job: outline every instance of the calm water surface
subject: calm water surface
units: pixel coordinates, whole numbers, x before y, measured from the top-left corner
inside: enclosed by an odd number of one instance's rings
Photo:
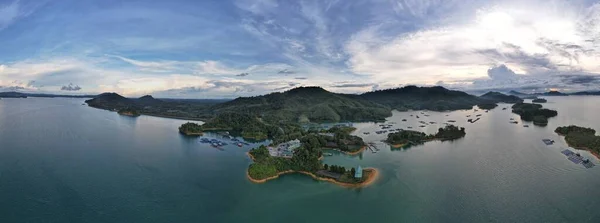
[[[549,97],[546,107],[558,110],[559,116],[550,120],[549,127],[525,127],[508,123],[517,116],[501,109],[505,104],[489,112],[459,111],[446,113],[426,112],[430,117],[425,117],[418,112],[396,112],[388,121],[398,123],[394,128],[413,127],[433,134],[446,120],[456,120],[458,125],[467,128],[467,137],[454,142],[434,142],[404,150],[393,151],[381,144],[381,151],[377,153],[365,152],[359,156],[336,155],[325,159],[325,163],[352,166],[360,165],[379,168],[382,176],[373,186],[361,189],[346,189],[301,175],[287,175],[265,184],[252,184],[244,176],[250,161],[245,154],[251,147],[226,146],[224,152],[199,143],[196,139],[183,137],[177,133],[177,127],[185,121],[144,116],[136,118],[120,116],[115,113],[83,106],[80,99],[47,99],[37,98],[0,100],[0,212],[2,222],[389,222],[600,222],[600,167],[586,169],[567,160],[559,151],[567,145],[552,131],[558,126],[573,124],[600,129],[600,97]],[[373,134],[366,136],[361,132],[373,132],[379,127],[373,123],[358,123],[356,135],[365,136],[366,141],[380,141],[386,136]],[[466,123],[466,115],[483,114],[480,121],[474,124]],[[425,128],[418,128],[420,120],[438,122]],[[545,146],[541,141],[544,137],[558,141],[555,145]],[[585,157],[592,157],[588,152],[581,152]],[[418,120],[410,114],[422,116]]]

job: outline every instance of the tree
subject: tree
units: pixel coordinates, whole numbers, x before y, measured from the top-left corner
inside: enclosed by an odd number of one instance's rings
[[[352,176],[354,176],[356,172],[356,170],[353,166],[350,171]]]
[[[324,170],[328,170],[329,166],[328,168],[328,164],[324,164]]]

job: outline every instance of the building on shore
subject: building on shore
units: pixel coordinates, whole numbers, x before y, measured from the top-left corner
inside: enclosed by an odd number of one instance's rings
[[[354,177],[357,179],[358,179],[362,178],[363,174],[363,170],[361,166],[359,165],[357,169],[356,170]]]
[[[275,147],[268,147],[269,154],[273,157],[275,157],[292,158],[293,156],[294,151],[301,146],[301,142],[297,139],[295,139],[278,145]]]

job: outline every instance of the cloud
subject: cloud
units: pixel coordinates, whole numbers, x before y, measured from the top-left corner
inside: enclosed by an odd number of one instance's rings
[[[68,83],[77,83],[87,93],[114,91],[129,96],[158,92],[165,97],[226,97],[254,95],[297,86],[322,86],[337,92],[354,93],[371,89],[391,88],[406,85],[441,85],[467,90],[473,89],[542,88],[553,86],[572,90],[598,88],[596,79],[600,72],[600,3],[587,0],[538,0],[508,1],[450,0],[304,1],[252,0],[172,2],[166,1],[150,5],[135,1],[118,5],[72,4],[68,1],[57,1],[39,11],[40,1],[10,0],[0,6],[0,85],[26,91],[57,92]]]
[[[295,74],[296,72],[291,70],[285,69],[279,71],[276,73],[280,74],[284,74],[286,75],[291,74]]]
[[[509,65],[523,74],[532,75],[578,71],[599,72],[598,64],[591,61],[600,59],[600,55],[596,51],[594,46],[584,40],[597,38],[592,30],[597,28],[584,25],[591,18],[598,18],[600,10],[583,9],[566,1],[553,1],[554,4],[539,4],[536,0],[522,3],[512,3],[508,2],[498,3],[495,7],[481,8],[477,10],[474,17],[448,17],[457,21],[441,20],[439,24],[412,32],[395,35],[389,35],[389,25],[376,25],[366,28],[354,35],[346,45],[346,49],[350,57],[347,63],[353,72],[372,76],[377,82],[390,81],[397,83],[408,83],[433,84],[440,80],[452,82],[456,81],[483,77],[490,66],[498,63]]]
[[[72,83],[69,83],[69,85],[63,86],[61,88],[62,91],[77,91],[81,90],[81,87],[77,85],[73,85]]]
[[[363,83],[365,84],[357,83],[343,83],[345,84],[341,84],[331,85],[331,87],[340,88],[358,88],[371,87],[375,84],[369,83]]]

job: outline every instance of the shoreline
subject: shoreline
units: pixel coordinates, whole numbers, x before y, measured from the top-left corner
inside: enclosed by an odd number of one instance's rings
[[[586,147],[577,147],[573,146],[567,142],[565,138],[567,136],[559,133],[556,133],[560,136],[564,138],[563,139],[569,147],[573,148],[577,150],[584,150],[589,152],[598,160],[600,160],[600,154],[595,151],[590,149]]]
[[[366,145],[364,146],[362,146],[358,151],[352,152],[343,151],[337,148],[323,148],[329,150],[334,150],[347,155],[354,156],[359,154],[363,152],[367,147]]]
[[[395,149],[401,148],[405,146],[407,144],[405,143],[403,144],[390,144],[391,147]]]
[[[582,150],[587,151],[593,155],[598,160],[600,160],[600,154],[597,153],[597,152],[586,147],[577,147],[571,146],[568,142],[567,144],[568,146],[577,150]]]
[[[380,174],[378,169],[368,167],[370,168],[364,168],[364,171],[369,172],[369,177],[363,182],[356,184],[340,182],[333,179],[329,178],[320,177],[312,173],[304,171],[300,171],[288,170],[279,172],[274,176],[263,179],[258,180],[253,178],[249,175],[248,168],[246,171],[246,175],[247,179],[254,183],[260,184],[265,183],[270,180],[277,179],[282,175],[294,173],[298,173],[306,175],[311,177],[315,180],[323,181],[332,183],[336,185],[348,188],[361,188],[366,187],[371,185],[378,179]],[[248,151],[247,153],[248,157],[254,162],[254,158]]]

